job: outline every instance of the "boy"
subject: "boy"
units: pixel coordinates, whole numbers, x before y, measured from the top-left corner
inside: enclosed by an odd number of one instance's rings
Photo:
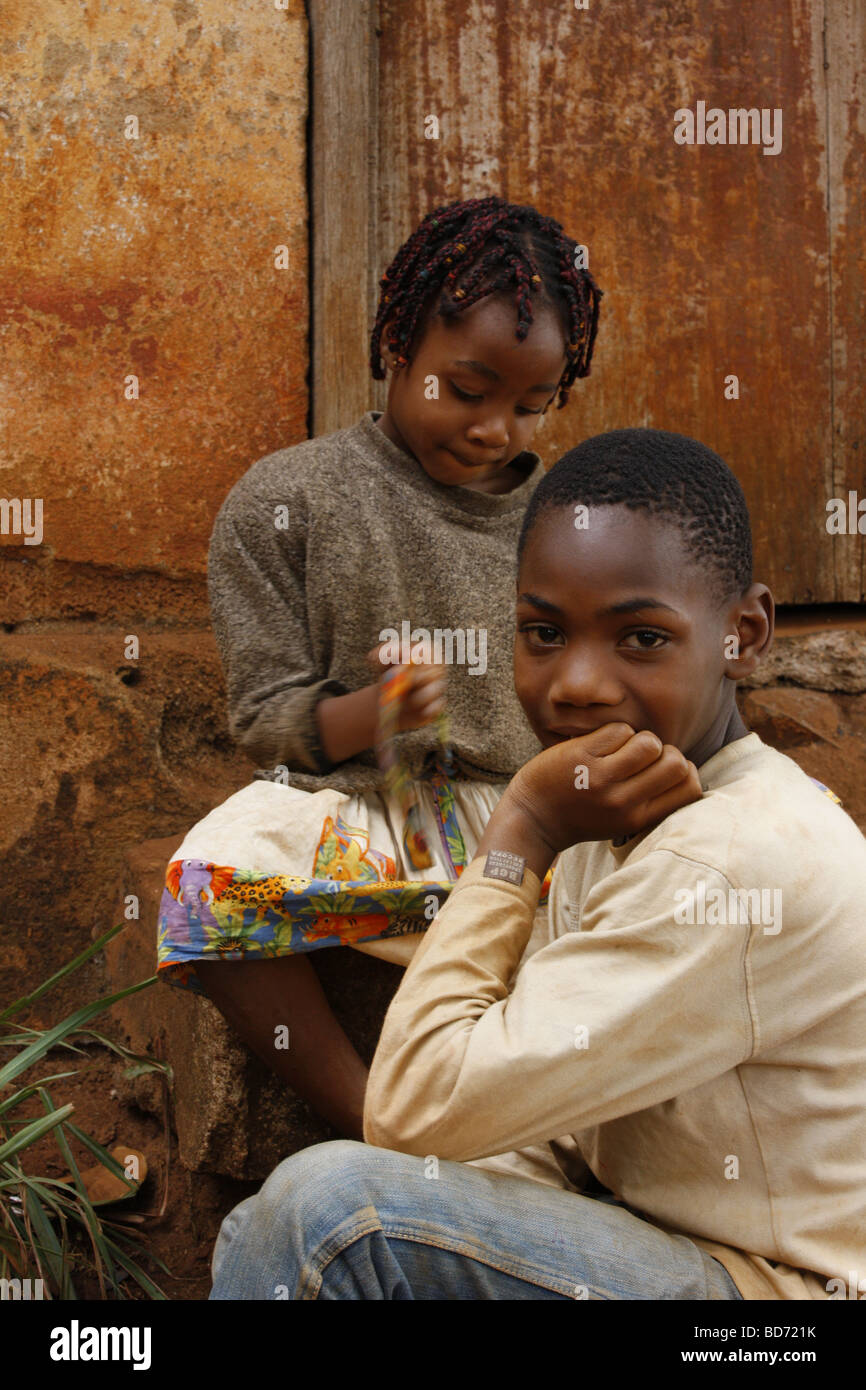
[[[791,761],[746,731],[734,702],[735,681],[752,672],[772,641],[773,600],[766,586],[752,582],[750,528],[743,493],[722,460],[697,442],[659,431],[626,429],[591,439],[561,459],[532,494],[520,540],[514,687],[543,749],[511,781],[472,860],[417,951],[386,1017],[365,1100],[367,1144],[324,1144],[290,1158],[225,1220],[215,1253],[213,1298],[443,1299],[456,1298],[798,1299],[834,1296],[844,1284],[866,1292],[866,843],[851,819]],[[557,854],[547,941],[530,940],[541,880]]]

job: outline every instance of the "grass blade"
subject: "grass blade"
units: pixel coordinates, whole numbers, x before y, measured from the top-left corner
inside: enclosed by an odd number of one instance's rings
[[[0,1013],[0,1023],[12,1017],[40,998],[62,979],[74,971],[96,954],[128,924],[122,922],[107,931],[77,956],[67,963],[29,994],[19,999]]]
[[[168,1076],[169,1080],[173,1079],[169,1064],[143,1054],[136,1053],[95,1030],[89,1029],[81,1036],[86,1036],[98,1042],[124,1059],[139,1065],[140,1071],[136,1074],[143,1074],[150,1071],[163,1073]],[[131,1074],[127,1070],[126,1075]]]
[[[60,1298],[68,1297],[66,1288],[70,1281],[64,1255],[48,1216],[34,1189],[28,1186],[26,1201],[27,1211],[36,1236],[42,1244],[33,1243],[35,1249],[43,1254],[47,1266]]]
[[[28,1099],[39,1090],[40,1086],[45,1085],[49,1082],[59,1079],[65,1079],[71,1076],[78,1075],[76,1071],[57,1074],[43,1078],[40,1082],[31,1084],[15,1093],[0,1104],[0,1115],[13,1108],[18,1104]]]
[[[124,1170],[115,1158],[99,1143],[76,1126],[70,1123],[67,1127],[72,1134],[115,1176],[122,1180],[132,1191],[137,1191],[141,1184],[128,1178]]]
[[[58,1043],[112,1005],[154,984],[158,978],[154,975],[148,979],[109,996],[93,1002],[79,1009],[53,1028],[44,1031],[38,1039],[23,1049],[18,1055],[0,1069],[0,1089],[42,1057]]]
[[[0,1146],[0,1163],[6,1162],[22,1149],[35,1142],[45,1134],[68,1117],[74,1111],[74,1105],[70,1103],[51,1114],[40,1118],[30,1123],[15,1136]]]
[[[100,1286],[104,1297],[105,1293],[101,1270],[102,1263],[107,1268],[112,1285],[116,1287],[116,1276],[100,1220],[92,1206],[78,1167],[68,1143],[63,1126],[59,1125],[55,1131],[55,1137],[62,1154],[72,1174],[75,1186],[80,1196],[80,1212],[82,1220],[86,1224],[93,1246]],[[53,1110],[53,1105],[49,1096],[45,1093],[42,1098],[48,1109]],[[70,1127],[77,1137],[83,1137],[83,1132],[74,1127]],[[87,1146],[101,1148],[92,1141]]]
[[[148,1277],[137,1263],[126,1255],[113,1240],[111,1243],[115,1259],[152,1299],[160,1301],[167,1301],[167,1295],[152,1281]]]

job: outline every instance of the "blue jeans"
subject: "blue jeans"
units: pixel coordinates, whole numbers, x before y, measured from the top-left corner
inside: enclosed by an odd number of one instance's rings
[[[448,1161],[413,1157],[346,1140],[307,1148],[280,1163],[256,1195],[241,1202],[223,1221],[213,1256],[212,1300],[494,1300],[563,1299],[736,1300],[742,1297],[722,1265],[684,1236],[667,1234],[613,1200],[582,1195]]]

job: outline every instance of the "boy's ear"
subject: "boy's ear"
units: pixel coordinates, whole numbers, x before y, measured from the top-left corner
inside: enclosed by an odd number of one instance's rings
[[[764,584],[753,584],[731,609],[724,641],[725,673],[726,677],[733,680],[739,680],[751,675],[770,650],[774,631],[775,605],[771,590]]]

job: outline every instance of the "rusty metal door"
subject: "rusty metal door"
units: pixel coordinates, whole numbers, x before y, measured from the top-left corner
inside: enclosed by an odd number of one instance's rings
[[[554,216],[587,248],[590,268],[605,294],[593,375],[575,387],[567,410],[549,413],[537,441],[546,462],[591,433],[620,426],[649,425],[695,435],[721,452],[744,483],[755,526],[757,569],[783,602],[861,602],[866,594],[866,540],[856,533],[857,502],[866,497],[863,384],[866,101],[858,100],[866,64],[866,9],[856,0],[762,0],[759,6],[731,6],[727,0],[516,0],[473,0],[453,7],[438,0],[381,0],[350,6],[367,44],[354,49],[366,77],[355,77],[354,126],[342,95],[345,138],[365,120],[370,178],[353,229],[367,238],[350,292],[371,311],[375,279],[420,218],[437,203],[494,192]],[[359,352],[343,420],[317,413],[317,427],[335,427],[377,401]],[[340,177],[331,149],[330,189],[321,182],[315,195],[333,227]],[[828,503],[845,498],[846,530],[828,531]],[[342,0],[327,0],[336,26]]]

